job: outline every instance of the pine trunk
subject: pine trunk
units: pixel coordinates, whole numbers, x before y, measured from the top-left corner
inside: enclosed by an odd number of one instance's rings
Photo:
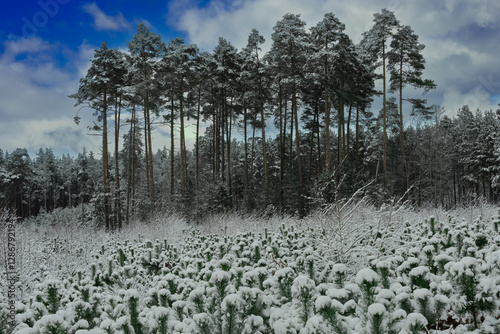
[[[170,130],[171,137],[170,140],[171,144],[170,153],[170,181],[171,185],[170,190],[171,194],[171,198],[172,202],[174,200],[175,192],[175,157],[174,149],[175,151],[175,146],[174,139],[175,141],[174,130],[174,125],[175,109],[174,96],[172,92],[171,105]]]
[[[387,116],[386,111],[386,71],[385,48],[385,39],[382,44],[382,48],[383,56],[382,54],[383,66],[383,167],[384,171],[383,176],[383,186],[386,187],[387,185],[387,127],[386,120]]]
[[[186,180],[187,176],[186,169],[187,171],[186,164],[185,139],[184,126],[184,115],[183,104],[182,91],[181,89],[180,98],[180,110],[180,116],[179,114],[180,120],[180,138],[181,160],[181,186],[182,196],[184,197],[186,193]]]
[[[331,158],[330,137],[330,116],[329,95],[326,86],[325,89],[325,117],[326,139],[326,164],[327,170],[330,174],[332,171]],[[328,73],[328,62],[326,58],[325,59],[325,77],[327,77]]]
[[[111,227],[110,225],[109,212],[109,190],[108,163],[108,158],[107,135],[107,92],[104,88],[103,97],[103,105],[102,116],[101,114],[103,124],[102,131],[103,131],[102,148],[102,160],[103,176],[104,198],[104,203],[105,225],[106,231],[109,231]]]
[[[244,130],[244,145],[245,157],[244,161],[245,167],[245,187],[246,189],[248,187],[249,179],[248,154],[248,147],[247,120],[247,108],[245,104],[244,109],[244,126],[243,124]]]
[[[121,105],[121,94],[118,103],[117,101],[118,106],[115,105],[115,218],[117,221],[118,229],[121,229],[121,225],[120,191],[120,184],[119,161],[119,135],[120,127]]]
[[[404,140],[403,117],[403,92],[402,94],[403,88],[403,53],[401,49],[400,62],[400,72],[399,81],[400,115],[400,136],[402,160],[402,168],[403,178],[404,182],[403,182],[405,189],[403,189],[405,192],[408,186],[407,182],[406,169],[406,164],[404,144]]]
[[[199,132],[200,124],[201,104],[201,91],[198,91],[198,103],[197,110],[196,131],[196,138],[195,142],[196,152],[196,182],[198,186],[199,176]]]

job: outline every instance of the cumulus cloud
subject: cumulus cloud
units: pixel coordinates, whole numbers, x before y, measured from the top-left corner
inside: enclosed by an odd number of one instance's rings
[[[0,59],[0,101],[0,141],[3,150],[13,151],[16,147],[25,147],[31,153],[37,152],[40,147],[52,147],[56,152],[76,154],[85,146],[97,152],[98,143],[93,143],[93,138],[86,138],[84,125],[79,128],[74,124],[73,119],[77,111],[72,100],[66,97],[78,89],[78,81],[81,76],[88,68],[93,49],[90,45],[82,44],[77,52],[71,52],[56,44],[52,44],[37,37],[5,42],[4,46],[6,50]],[[66,67],[61,66],[56,59],[62,52],[70,65]],[[91,112],[86,117],[90,123]]]
[[[89,14],[91,15],[94,20],[94,24],[93,25],[96,30],[123,31],[129,29],[131,25],[120,12],[117,16],[111,16],[107,15],[99,8],[95,2],[91,3],[87,3],[83,5],[83,9]]]

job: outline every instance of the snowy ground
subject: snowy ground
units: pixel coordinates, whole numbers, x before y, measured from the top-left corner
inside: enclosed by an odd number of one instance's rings
[[[203,225],[193,226],[176,216],[158,217],[146,223],[138,221],[111,235],[86,224],[75,229],[77,212],[62,211],[41,218],[35,223],[15,225],[15,270],[19,280],[15,286],[15,299],[16,317],[11,323],[8,303],[0,303],[0,333],[41,333],[45,331],[63,333],[163,332],[168,333],[367,333],[381,329],[385,332],[421,332],[424,327],[437,333],[464,332],[489,333],[498,333],[500,328],[498,305],[500,274],[499,208],[485,205],[447,212],[436,209],[415,211],[403,206],[388,206],[378,210],[363,203],[342,206],[332,206],[303,220],[287,217],[260,218],[225,215],[210,217]],[[3,263],[10,257],[4,246],[0,254]],[[2,239],[7,240],[7,227],[2,226]],[[10,286],[2,275],[2,287]]]

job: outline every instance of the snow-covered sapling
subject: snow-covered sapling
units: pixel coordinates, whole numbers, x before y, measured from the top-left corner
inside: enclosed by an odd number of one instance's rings
[[[169,332],[168,327],[168,323],[170,316],[171,311],[167,308],[163,307],[155,307],[147,314],[148,320],[148,324],[149,332],[159,334],[168,334]]]
[[[297,301],[299,306],[301,318],[304,325],[306,323],[313,312],[313,298],[315,290],[315,284],[313,280],[308,277],[304,275],[300,275],[293,281],[292,290],[292,295],[295,301]]]
[[[391,264],[390,262],[381,260],[382,261],[376,261],[375,268],[376,266],[376,270],[380,277],[380,281],[383,288],[385,289],[389,289],[390,285],[391,269]]]
[[[8,304],[4,303],[0,303],[0,334],[6,334],[11,332],[11,328],[15,323],[15,318],[12,318]]]
[[[373,303],[368,308],[368,329],[369,327],[368,333],[375,334],[379,334],[386,333],[386,326],[385,321],[387,311],[384,305],[379,303]]]
[[[264,322],[263,318],[259,316],[255,315],[251,315],[244,321],[244,325],[242,334],[262,334],[265,329]]]
[[[361,292],[361,299],[363,304],[366,309],[370,305],[375,302],[376,289],[378,285],[379,280],[379,276],[374,270],[367,268],[359,270],[356,276],[356,283],[359,287]]]
[[[425,266],[419,266],[417,267],[412,269],[409,274],[410,278],[410,282],[412,286],[413,289],[419,288],[423,288],[428,289],[430,286],[430,280],[428,277],[430,272],[429,267]]]
[[[50,278],[43,283],[42,287],[43,295],[39,295],[37,301],[42,302],[46,306],[47,310],[50,314],[55,314],[59,310],[60,304],[62,298],[61,291],[62,282],[56,279]]]
[[[242,321],[242,314],[241,310],[243,301],[241,299],[238,294],[230,294],[224,298],[221,306],[221,310],[223,315],[223,326],[225,334],[237,334],[241,333]]]
[[[405,323],[405,325],[406,333],[411,334],[419,334],[426,330],[427,323],[428,323],[426,319],[422,314],[418,313],[410,313],[407,317]]]
[[[253,315],[265,317],[264,312],[267,306],[264,302],[262,298],[263,292],[256,288],[241,287],[239,291],[237,292],[243,302],[242,303],[242,313],[244,317],[247,317]]]
[[[436,233],[436,221],[435,217],[431,216],[430,219],[430,233],[431,231],[432,235],[435,235]]]
[[[277,280],[279,290],[281,297],[288,301],[291,301],[292,297],[292,287],[295,275],[294,271],[290,267],[286,267],[277,271],[276,270],[275,276]]]
[[[191,303],[195,313],[204,313],[205,311],[205,290],[202,288],[199,288],[192,290],[189,295],[188,301]]]
[[[327,296],[319,296],[315,302],[315,306],[316,312],[324,318],[327,322],[334,334],[344,334],[349,333],[349,328],[342,316],[343,310],[343,305],[338,301]]]
[[[125,253],[122,248],[119,248],[118,253],[118,258],[120,266],[123,267],[125,265],[126,259]]]
[[[215,271],[214,271],[210,279],[210,284],[216,288],[217,294],[220,302],[221,301],[222,301],[226,295],[226,289],[229,283],[230,279],[231,278],[229,273],[225,271],[219,270]]]
[[[411,292],[411,288],[408,286],[404,286],[399,288],[396,292],[396,296],[395,300],[399,307],[399,308],[403,310],[408,314],[412,313],[414,309],[414,305],[412,303]]]
[[[44,315],[39,321],[35,323],[34,329],[34,333],[60,334],[66,334],[69,329],[69,325],[62,316],[54,314]]]
[[[212,319],[209,314],[205,313],[198,313],[193,316],[193,320],[196,325],[198,331],[197,332],[201,334],[213,334],[214,325],[213,324]]]
[[[453,257],[445,253],[441,253],[441,254],[435,256],[434,259],[434,265],[437,269],[437,272],[442,275],[443,274],[445,273],[445,265],[449,262],[453,261]]]
[[[164,279],[167,283],[168,289],[171,295],[175,294],[177,292],[178,278],[176,275],[168,273],[164,278]]]
[[[178,300],[174,302],[173,301],[172,308],[174,310],[178,320],[182,322],[184,319],[185,312],[187,303],[183,300]]]
[[[497,309],[496,294],[496,283],[494,279],[487,276],[481,271],[483,271],[476,258],[468,257],[464,257],[458,262],[451,262],[446,264],[445,268],[450,275],[457,290],[461,296],[456,301],[454,306],[459,315],[469,313],[472,319],[475,328],[478,329],[478,317],[481,312],[490,313]]]
[[[347,268],[346,264],[338,263],[333,266],[332,270],[334,275],[334,281],[335,285],[339,288],[343,288],[345,284],[345,281],[347,273]]]
[[[127,291],[125,296],[125,300],[128,304],[128,309],[130,320],[130,324],[133,328],[136,334],[137,333],[141,333],[142,331],[142,325],[139,319],[139,296],[137,290],[133,289],[131,289]]]
[[[433,324],[437,322],[448,304],[448,298],[443,295],[438,295],[434,296],[430,290],[424,288],[422,289],[416,289],[413,293],[416,303],[418,312],[423,315],[426,319],[428,324]]]

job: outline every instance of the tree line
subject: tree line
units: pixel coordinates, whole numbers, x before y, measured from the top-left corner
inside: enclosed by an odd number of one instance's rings
[[[239,50],[222,37],[213,52],[204,52],[178,38],[167,43],[141,23],[126,52],[110,49],[105,42],[95,52],[87,75],[81,79],[78,91],[71,96],[79,106],[92,108],[96,117],[92,128],[102,136],[102,154],[99,161],[85,151],[77,157],[55,158],[49,149],[41,150],[33,162],[22,149],[3,156],[0,165],[3,202],[24,216],[61,206],[85,205],[88,201],[107,229],[118,228],[133,215],[147,216],[157,210],[178,210],[195,219],[211,212],[231,210],[305,214],[322,203],[350,196],[360,189],[378,203],[401,196],[417,205],[428,203],[450,207],[482,197],[492,201],[498,200],[499,170],[499,119],[493,111],[470,111],[465,105],[454,118],[442,117],[443,110],[436,106],[427,106],[424,98],[407,98],[405,87],[412,86],[425,93],[435,87],[434,81],[423,78],[425,63],[422,53],[424,46],[410,27],[402,25],[389,10],[374,14],[373,26],[356,45],[345,32],[345,26],[331,13],[307,31],[300,15],[286,14],[273,28],[271,49],[263,55],[261,48],[266,39],[255,29],[250,32],[246,48]],[[43,161],[63,162],[79,172],[62,175],[63,166],[49,168],[51,176],[35,177],[36,172],[47,171]],[[155,147],[151,134],[160,127],[170,134],[170,147]],[[194,127],[194,149],[186,148],[186,127]],[[372,104],[376,96],[382,96],[382,109],[374,112]],[[411,120],[404,117],[404,101],[411,106]],[[376,81],[382,81],[382,91],[375,89]]]

